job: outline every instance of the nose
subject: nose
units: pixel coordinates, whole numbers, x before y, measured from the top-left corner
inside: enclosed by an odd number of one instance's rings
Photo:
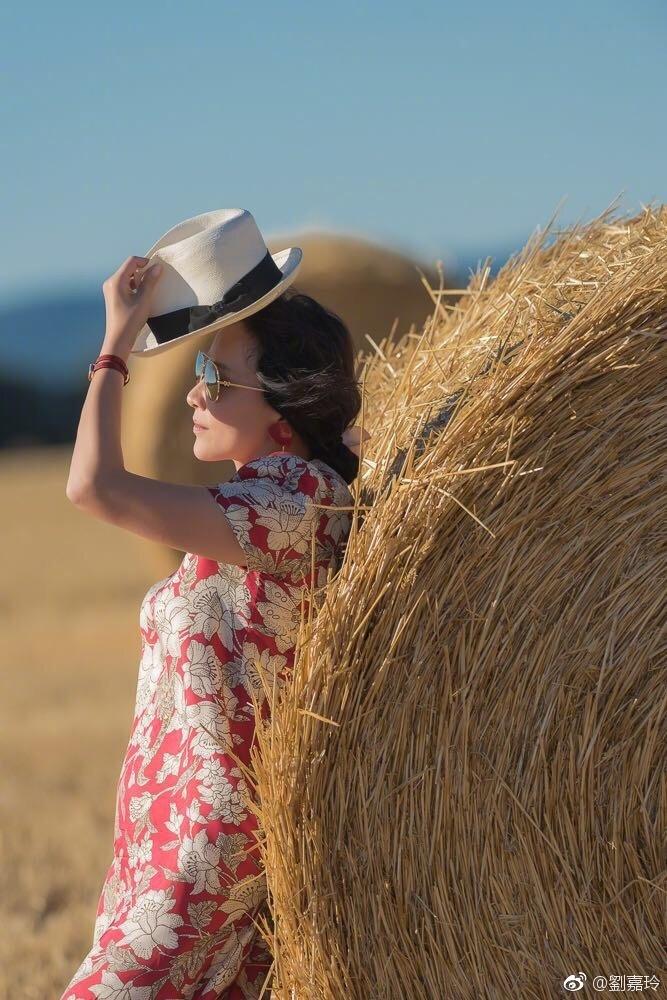
[[[203,405],[206,394],[203,379],[199,379],[188,392],[186,398],[188,405],[196,409],[197,408],[203,409],[206,407]]]

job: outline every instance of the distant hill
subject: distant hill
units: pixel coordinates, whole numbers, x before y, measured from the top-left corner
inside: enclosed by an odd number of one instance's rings
[[[50,387],[43,382],[37,383],[26,377],[0,373],[0,448],[63,444],[74,440],[88,383],[86,379],[80,388]]]
[[[65,292],[37,290],[29,297],[0,304],[0,369],[6,379],[14,374],[29,378],[30,383],[47,384],[52,387],[71,388],[86,379],[87,364],[98,351],[104,335],[105,309],[101,288],[84,287]]]

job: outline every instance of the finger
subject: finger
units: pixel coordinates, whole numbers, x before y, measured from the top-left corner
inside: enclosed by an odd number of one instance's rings
[[[134,273],[134,280],[136,285],[141,283],[146,275],[150,272],[152,268],[158,261],[156,258],[142,258],[142,263],[137,268]]]
[[[148,262],[148,257],[132,256],[126,259],[117,272],[121,279],[127,279],[136,271],[142,267]]]
[[[141,279],[141,289],[145,288],[148,289],[157,283],[162,269],[162,265],[160,261],[157,261],[146,269]]]

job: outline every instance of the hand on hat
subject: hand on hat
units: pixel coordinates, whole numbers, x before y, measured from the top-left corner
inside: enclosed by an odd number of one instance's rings
[[[119,350],[124,345],[130,350],[138,333],[146,322],[149,316],[151,300],[162,269],[160,262],[156,262],[147,267],[149,257],[132,256],[127,258],[118,270],[105,280],[102,286],[106,309],[106,323],[105,344],[109,347],[112,340]]]

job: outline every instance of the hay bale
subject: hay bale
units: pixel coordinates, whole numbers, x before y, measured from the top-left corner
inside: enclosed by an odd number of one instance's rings
[[[340,575],[316,596],[316,617],[303,622],[292,680],[273,701],[271,727],[260,728],[254,762],[273,935],[275,999],[554,997],[568,974],[646,974],[664,980],[665,821],[667,809],[664,670],[666,557],[664,524],[667,469],[667,209],[661,206],[620,221],[608,210],[590,224],[566,229],[550,244],[552,223],[504,266],[491,284],[483,266],[455,309],[443,297],[420,338],[384,344],[367,366],[365,424],[374,435],[357,498],[359,516]]]
[[[421,324],[430,311],[431,303],[414,261],[397,252],[360,239],[343,236],[310,233],[305,235],[293,234],[266,240],[271,252],[292,244],[302,246],[305,258],[295,288],[313,296],[340,315],[348,325],[357,349],[368,348],[369,337],[375,341],[388,334],[393,339],[405,334],[412,324]],[[185,396],[194,383],[193,367],[196,351],[209,346],[211,338],[204,337],[195,342],[154,357],[132,357],[129,363],[131,378],[125,391],[121,430],[126,467],[134,473],[173,482],[204,485],[225,480],[234,472],[233,462],[202,463],[193,456],[192,413]],[[137,538],[136,545],[147,555],[159,576],[172,573],[184,554]],[[431,282],[435,281],[435,271],[420,264],[420,268]]]

